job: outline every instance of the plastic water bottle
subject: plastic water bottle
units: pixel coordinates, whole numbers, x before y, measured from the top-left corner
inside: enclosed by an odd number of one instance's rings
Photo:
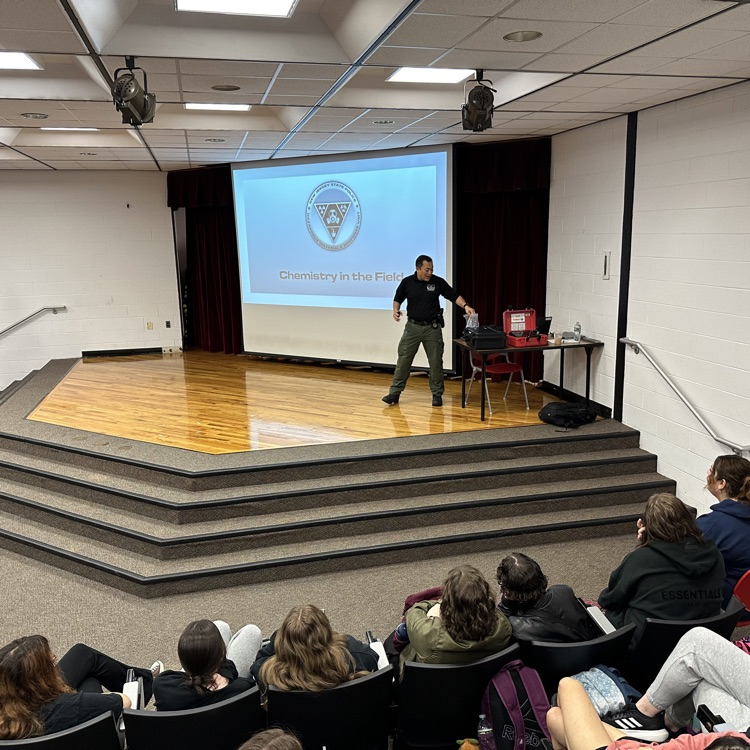
[[[581,333],[581,326],[580,322],[576,322],[574,328],[574,340],[578,342],[581,341],[582,336]]]
[[[477,737],[480,750],[493,750],[495,746],[492,727],[484,714],[480,714],[477,729]]]

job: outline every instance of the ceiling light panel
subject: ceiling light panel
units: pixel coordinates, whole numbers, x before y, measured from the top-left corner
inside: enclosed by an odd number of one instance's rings
[[[239,112],[245,112],[251,109],[249,104],[233,104],[211,103],[185,103],[184,108],[188,110],[218,111]]]
[[[459,83],[474,75],[474,69],[429,68],[424,68],[402,67],[393,73],[387,80],[391,82],[406,83],[421,83],[454,84]]]
[[[25,53],[21,52],[0,51],[0,69],[9,70],[42,70],[41,66]]]
[[[297,0],[175,0],[175,7],[177,11],[181,11],[223,14],[280,17],[290,18],[297,4]]]

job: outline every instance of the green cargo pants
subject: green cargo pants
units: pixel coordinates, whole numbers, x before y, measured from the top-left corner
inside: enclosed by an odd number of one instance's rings
[[[412,363],[421,343],[428,358],[429,368],[429,383],[431,392],[435,396],[442,396],[444,389],[443,358],[444,344],[442,330],[439,326],[435,328],[430,325],[421,326],[407,321],[398,348],[398,358],[389,394],[394,395],[400,394],[405,388],[409,377]]]

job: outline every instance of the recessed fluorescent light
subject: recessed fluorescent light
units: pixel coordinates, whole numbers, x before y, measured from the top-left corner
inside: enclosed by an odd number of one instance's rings
[[[41,130],[50,131],[63,131],[86,132],[97,132],[100,130],[98,128],[84,127],[42,127]]]
[[[41,70],[41,66],[26,54],[21,52],[14,52],[2,51],[0,54],[0,69],[15,70]]]
[[[393,82],[418,83],[449,83],[454,84],[463,81],[473,74],[475,70],[463,69],[433,68],[401,67],[386,80]]]
[[[175,0],[175,10],[180,11],[259,16],[290,17],[297,3],[297,0]]]
[[[195,110],[228,111],[235,111],[237,112],[250,110],[250,105],[244,104],[223,104],[201,103],[184,103],[184,109]]]

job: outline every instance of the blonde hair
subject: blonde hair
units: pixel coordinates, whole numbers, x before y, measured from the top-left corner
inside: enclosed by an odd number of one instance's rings
[[[279,728],[275,728],[262,731],[256,734],[240,746],[237,750],[303,750],[301,743],[294,735],[290,734]]]
[[[346,636],[334,632],[325,613],[313,605],[298,605],[291,610],[277,632],[274,641],[274,654],[261,666],[260,677],[263,683],[284,690],[295,690],[318,691],[330,688],[368,673],[363,671],[356,671],[355,661],[348,649]]]

